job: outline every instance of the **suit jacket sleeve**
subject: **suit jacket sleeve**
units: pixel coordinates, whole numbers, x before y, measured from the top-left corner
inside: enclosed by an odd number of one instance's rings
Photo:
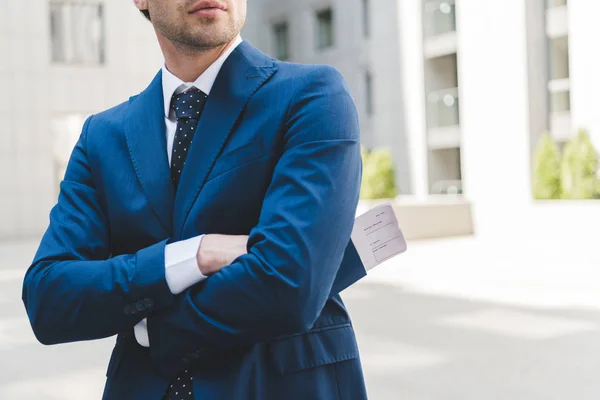
[[[308,76],[303,77],[289,107],[284,128],[285,142],[284,152],[275,168],[272,180],[264,200],[258,224],[249,234],[249,252],[205,281],[188,289],[173,307],[152,314],[148,321],[151,354],[159,370],[167,376],[187,367],[189,355],[197,359],[211,353],[269,340],[282,336],[306,331],[314,324],[331,294],[352,231],[359,195],[361,175],[359,125],[356,109],[343,78],[334,68],[319,67]]]
[[[84,124],[82,133],[72,153],[60,190],[58,202],[51,212],[49,226],[43,237],[32,264],[26,273],[23,285],[22,298],[34,332],[39,341],[45,344],[51,344],[108,337],[129,329],[148,315],[149,311],[171,305],[174,300],[165,279],[164,252],[166,241],[152,244],[134,254],[111,257],[107,219],[93,183],[86,148],[86,140],[92,116]]]

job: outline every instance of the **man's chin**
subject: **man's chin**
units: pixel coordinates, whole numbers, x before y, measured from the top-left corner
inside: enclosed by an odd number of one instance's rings
[[[214,48],[222,46],[228,43],[235,38],[235,34],[232,38],[231,35],[223,32],[216,32],[213,34],[208,34],[205,30],[202,33],[194,36],[194,40],[189,41],[194,44],[194,47],[201,48]]]

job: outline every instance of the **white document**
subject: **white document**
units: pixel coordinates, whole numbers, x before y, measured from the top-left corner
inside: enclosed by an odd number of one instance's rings
[[[399,226],[397,219],[392,206],[390,203],[384,203],[372,209],[356,218],[351,236],[352,241],[357,251],[366,270],[368,271],[385,261],[398,255],[404,253],[407,249],[407,244]]]

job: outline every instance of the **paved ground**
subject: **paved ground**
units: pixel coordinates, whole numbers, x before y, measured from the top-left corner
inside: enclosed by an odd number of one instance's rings
[[[600,396],[600,258],[589,245],[556,243],[543,240],[522,242],[507,251],[504,246],[470,238],[410,244],[408,253],[379,267],[364,281],[343,294],[354,320],[362,355],[370,398],[376,400],[408,399],[413,400],[597,400]],[[36,343],[29,328],[20,299],[20,287],[24,271],[35,249],[35,243],[0,243],[0,400],[98,400],[103,387],[105,370],[113,340],[46,347]]]

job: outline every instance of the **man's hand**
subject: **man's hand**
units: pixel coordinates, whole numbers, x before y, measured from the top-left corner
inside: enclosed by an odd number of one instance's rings
[[[247,253],[247,248],[248,236],[244,235],[232,235],[208,234],[203,237],[197,253],[197,260],[200,271],[204,276],[209,276],[217,272],[224,267],[229,265],[237,258]]]

